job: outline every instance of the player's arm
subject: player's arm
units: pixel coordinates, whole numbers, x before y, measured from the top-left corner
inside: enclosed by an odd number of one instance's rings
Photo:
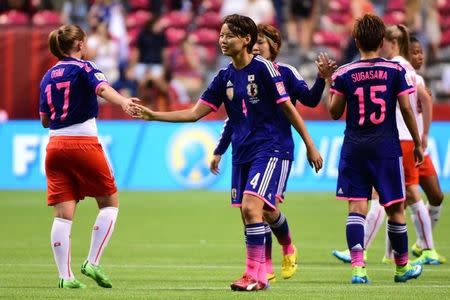
[[[344,95],[343,95],[339,93],[331,93],[329,97],[328,109],[332,118],[335,120],[339,119],[341,117],[345,110],[346,103]]]
[[[323,160],[320,154],[316,148],[314,143],[310,135],[302,118],[298,112],[293,105],[291,101],[285,101],[280,104],[282,109],[287,118],[299,134],[304,142],[307,150],[307,154],[308,160],[311,166],[314,166],[316,173],[322,168],[323,164]]]
[[[409,100],[409,95],[405,93],[405,94],[398,96],[398,100],[400,109],[402,114],[402,116],[409,131],[412,136],[414,143],[414,154],[416,158],[416,165],[419,165],[423,163],[423,151],[420,137],[414,114],[411,107]]]
[[[201,101],[198,101],[193,107],[188,109],[168,112],[160,112],[154,111],[142,105],[135,103],[131,103],[131,110],[134,110],[134,114],[132,116],[135,118],[151,121],[176,122],[193,122],[197,121],[205,116],[210,113],[213,109],[209,105],[205,104]]]
[[[212,160],[210,162],[210,169],[212,173],[216,175],[219,174],[220,168],[219,170],[219,165],[221,158],[221,156],[225,153],[229,146],[231,142],[231,138],[233,131],[228,119],[226,119],[224,125],[219,141],[213,153],[214,153]]]
[[[40,113],[40,119],[41,123],[44,128],[48,128],[50,125],[50,120],[47,114],[45,113]]]
[[[429,131],[430,129],[432,118],[432,100],[431,96],[426,89],[424,85],[418,85],[417,89],[418,93],[418,97],[421,104],[422,109],[423,125],[424,126],[423,130],[422,141],[422,146],[424,150],[427,147]]]
[[[139,101],[139,99],[135,98],[127,98],[123,96],[108,84],[106,82],[103,84],[99,84],[98,88],[97,89],[97,95],[114,104],[119,105],[120,105],[125,112],[129,112],[130,106],[130,105],[134,99],[135,100]]]

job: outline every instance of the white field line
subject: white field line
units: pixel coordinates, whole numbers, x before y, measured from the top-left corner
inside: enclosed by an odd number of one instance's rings
[[[190,265],[168,264],[105,264],[105,267],[110,268],[125,269],[129,268],[144,269],[213,269],[241,269],[244,267],[241,265],[204,265],[196,264]],[[307,270],[314,271],[312,270],[323,271],[329,271],[346,269],[350,269],[350,265],[336,266],[325,267],[319,266],[313,266],[303,265],[299,264],[299,271],[303,270]],[[38,264],[32,263],[28,264],[22,263],[15,264],[7,263],[0,263],[0,267],[29,267],[33,268],[48,267],[55,267],[55,264]],[[445,268],[438,266],[424,266],[424,272],[443,272],[447,273],[450,272],[450,268]],[[393,269],[393,266],[378,267],[374,267],[368,266],[369,270],[377,271],[381,271]]]

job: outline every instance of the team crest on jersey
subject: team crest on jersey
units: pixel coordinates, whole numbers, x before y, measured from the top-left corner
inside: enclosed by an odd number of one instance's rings
[[[258,87],[256,83],[254,82],[255,80],[255,75],[253,74],[249,75],[248,76],[247,93],[249,97],[249,101],[253,104],[258,103],[259,101],[258,97],[257,99],[258,91]]]
[[[229,100],[232,101],[232,100],[234,96],[234,90],[233,85],[231,81],[228,81],[227,83],[226,90],[226,94]]]
[[[248,82],[247,89],[247,94],[251,97],[256,97],[258,93],[258,87],[256,83],[252,82],[250,82],[249,84]]]

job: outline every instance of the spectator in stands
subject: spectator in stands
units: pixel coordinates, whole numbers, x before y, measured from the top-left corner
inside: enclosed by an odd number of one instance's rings
[[[138,61],[137,65],[135,67],[135,75],[139,85],[139,91],[138,93],[143,100],[148,99],[155,99],[155,96],[146,96],[150,87],[154,92],[158,90],[165,90],[166,82],[164,78],[163,53],[168,44],[164,31],[167,25],[164,19],[157,16],[150,19],[144,26],[137,39]]]
[[[312,36],[315,29],[318,17],[318,1],[312,0],[287,0],[287,7],[288,10],[287,19],[288,46],[292,48],[298,45],[300,46],[300,55],[304,57],[315,58],[315,53],[310,53],[312,41]]]
[[[375,13],[375,9],[370,0],[351,0],[351,8],[352,18],[347,25],[350,32],[354,26],[355,20],[362,17],[366,14],[371,14]],[[359,54],[359,52],[354,39],[351,35],[348,40],[347,45],[344,51],[342,59],[342,64],[348,63],[354,60]]]
[[[205,56],[207,54],[201,54],[201,48],[197,47],[193,37],[189,35],[182,41],[181,46],[172,48],[171,51],[167,51],[165,57],[165,64],[166,68],[171,75],[171,79],[180,83],[185,87],[191,99],[197,99],[203,87],[203,75],[204,71],[202,66],[204,65],[200,58]]]
[[[76,24],[85,30],[89,29],[88,28],[87,20],[87,16],[89,8],[88,0],[65,0],[62,6],[63,23],[70,24]]]
[[[103,72],[106,76],[109,82],[113,84],[119,79],[119,48],[116,40],[112,40],[105,23],[100,23],[92,34],[88,38],[87,44],[89,49],[89,59],[94,61],[96,64]]]
[[[119,43],[119,47],[120,63],[125,64],[128,59],[129,52],[128,45],[128,38],[126,30],[123,8],[119,0],[96,0],[89,10],[88,17],[91,28],[95,26],[97,22],[103,22],[107,24],[108,31],[113,39],[117,40]]]
[[[425,35],[427,39],[429,51],[428,60],[432,60],[436,58],[438,54],[441,38],[441,29],[439,21],[438,2],[437,0],[425,0],[423,6],[425,9],[425,25],[424,23],[425,31]]]

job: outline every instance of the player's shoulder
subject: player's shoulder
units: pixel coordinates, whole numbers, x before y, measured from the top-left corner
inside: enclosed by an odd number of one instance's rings
[[[271,77],[276,77],[280,76],[280,74],[278,70],[276,68],[274,63],[273,62],[266,59],[259,55],[257,55],[253,58],[252,62],[257,69],[263,71],[268,71]]]
[[[276,62],[275,64],[278,68],[279,72],[280,70],[281,75],[286,74],[289,76],[294,76],[299,80],[304,80],[303,78],[295,67],[286,63]]]

